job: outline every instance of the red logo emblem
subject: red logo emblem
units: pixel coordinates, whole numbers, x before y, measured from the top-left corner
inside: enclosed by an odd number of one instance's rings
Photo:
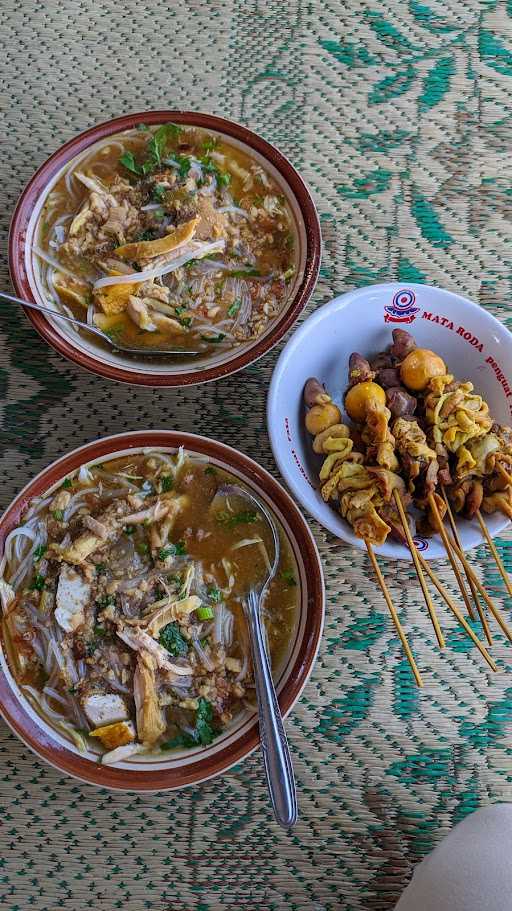
[[[386,322],[405,323],[412,323],[416,317],[416,315],[420,308],[415,306],[415,294],[410,290],[405,289],[399,291],[394,295],[392,305],[384,306],[385,314],[384,318]]]

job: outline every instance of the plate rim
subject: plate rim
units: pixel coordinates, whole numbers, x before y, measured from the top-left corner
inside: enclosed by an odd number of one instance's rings
[[[332,509],[333,521],[326,520],[319,510],[314,509],[314,502],[306,503],[302,496],[302,488],[289,471],[281,454],[275,417],[278,405],[278,388],[287,363],[302,340],[307,335],[311,328],[335,311],[341,311],[350,303],[372,292],[386,293],[397,292],[405,288],[412,290],[431,290],[461,302],[480,314],[493,325],[499,335],[512,345],[512,334],[496,317],[474,301],[457,292],[427,283],[400,281],[394,281],[370,284],[339,294],[319,307],[298,326],[281,351],[274,368],[269,386],[266,405],[267,430],[274,458],[283,481],[308,515],[316,521],[346,546],[355,548],[364,552],[366,548],[363,539],[350,540],[341,536],[334,520],[336,513]],[[374,547],[375,554],[384,559],[412,564],[412,556],[405,548],[403,553],[389,553],[389,544],[383,547]],[[510,525],[510,521],[503,515],[503,521],[493,537],[499,534]],[[443,559],[443,557],[434,555],[427,550],[423,555],[425,559],[431,561]],[[464,549],[473,550],[484,542],[483,537]]]

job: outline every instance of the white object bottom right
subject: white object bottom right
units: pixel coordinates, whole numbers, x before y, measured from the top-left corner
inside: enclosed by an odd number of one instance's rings
[[[467,817],[448,834],[433,852],[416,867],[411,881],[396,906],[394,911],[509,911],[512,907],[512,803],[494,805],[480,809]]]

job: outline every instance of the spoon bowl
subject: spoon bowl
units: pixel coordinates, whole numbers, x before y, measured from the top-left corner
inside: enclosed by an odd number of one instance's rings
[[[121,351],[126,354],[148,357],[173,356],[182,356],[193,357],[197,356],[198,352],[192,350],[182,349],[167,349],[127,346],[114,341],[109,335],[97,327],[78,319],[48,307],[44,307],[0,291],[0,299],[15,303],[33,310],[37,310],[63,320],[67,321],[100,338],[111,346],[114,351]]]
[[[248,505],[254,510],[262,515],[271,531],[273,548],[273,559],[267,568],[268,572],[266,577],[256,578],[251,586],[247,586],[247,591],[243,593],[246,597],[251,587],[262,600],[265,593],[275,576],[279,564],[281,548],[278,530],[275,522],[270,512],[262,501],[255,497],[248,491],[237,485],[227,484],[219,487],[212,501],[211,507],[214,512],[226,511],[235,513],[244,511]]]
[[[273,559],[266,569],[266,573],[249,585],[243,599],[243,606],[248,628],[253,664],[263,758],[269,792],[276,820],[282,827],[288,830],[296,823],[298,814],[296,791],[292,763],[282,718],[273,682],[265,641],[261,610],[267,590],[276,574],[280,556],[280,542],[277,526],[270,512],[261,500],[240,486],[230,484],[219,487],[210,507],[219,513],[224,504],[226,512],[236,514],[236,506],[250,506],[263,516],[271,531],[274,550]]]

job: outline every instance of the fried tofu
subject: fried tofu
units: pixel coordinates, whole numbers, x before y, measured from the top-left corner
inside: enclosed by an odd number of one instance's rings
[[[123,720],[116,722],[97,728],[90,732],[90,736],[99,739],[104,747],[109,751],[133,742],[136,736],[135,728],[131,721]]]

